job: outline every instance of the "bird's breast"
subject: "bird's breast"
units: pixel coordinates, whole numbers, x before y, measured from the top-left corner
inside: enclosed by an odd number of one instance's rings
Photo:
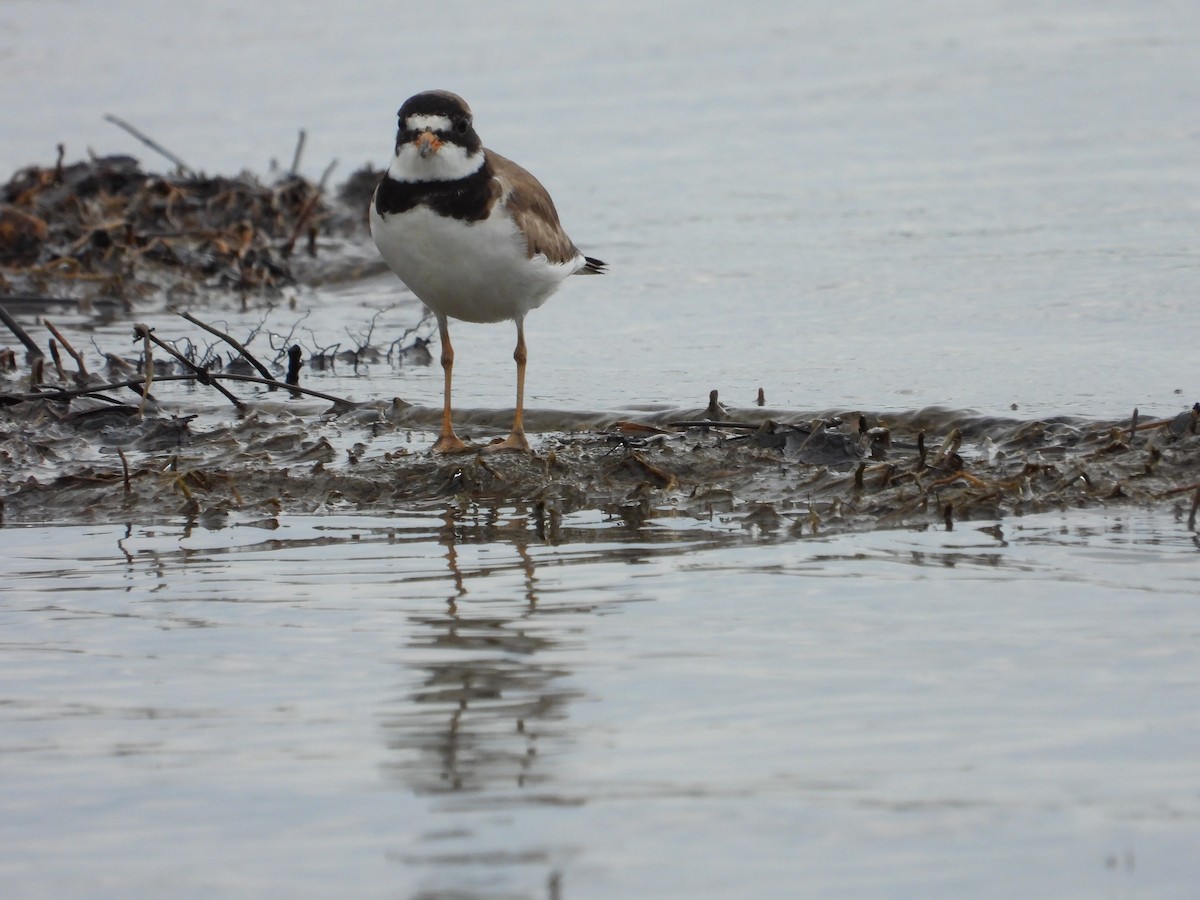
[[[375,243],[391,270],[434,312],[466,321],[493,322],[516,318],[541,305],[574,268],[548,264],[544,257],[528,258],[526,242],[517,225],[500,203],[486,217],[472,222],[440,214],[422,204],[398,213],[380,213],[374,203],[370,211],[370,226]]]

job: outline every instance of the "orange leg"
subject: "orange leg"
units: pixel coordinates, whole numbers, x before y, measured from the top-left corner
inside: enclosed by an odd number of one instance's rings
[[[444,397],[441,430],[438,438],[432,448],[433,452],[446,453],[466,452],[471,448],[456,436],[452,425],[451,398],[452,374],[454,354],[449,335],[447,317],[438,315],[438,322],[441,350],[441,363],[444,373]]]
[[[523,426],[524,384],[527,356],[523,327],[523,319],[516,319],[517,334],[517,343],[513,356],[517,366],[516,406],[511,433],[504,441],[488,445],[485,449],[486,452],[492,452],[510,450],[528,452],[530,448]]]

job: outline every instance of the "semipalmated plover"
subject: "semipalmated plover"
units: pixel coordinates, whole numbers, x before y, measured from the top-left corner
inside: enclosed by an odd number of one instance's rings
[[[454,354],[448,331],[448,318],[480,323],[512,320],[516,323],[516,408],[510,437],[485,449],[529,450],[523,427],[524,380],[526,360],[523,322],[527,312],[540,306],[571,274],[599,274],[606,264],[581,253],[561,227],[551,196],[535,177],[515,163],[483,147],[464,99],[441,90],[420,93],[407,100],[399,110],[394,156],[373,197],[369,213],[372,236],[387,265],[437,317],[444,374],[444,396],[441,432],[432,449],[444,453],[471,449],[452,430],[451,389]]]

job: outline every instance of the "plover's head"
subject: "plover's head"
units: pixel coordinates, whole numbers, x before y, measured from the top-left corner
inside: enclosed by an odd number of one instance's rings
[[[460,179],[479,170],[484,161],[482,144],[474,129],[470,108],[462,98],[448,91],[435,90],[419,93],[408,99],[399,110],[395,155],[389,170],[392,177],[402,181],[451,181]]]

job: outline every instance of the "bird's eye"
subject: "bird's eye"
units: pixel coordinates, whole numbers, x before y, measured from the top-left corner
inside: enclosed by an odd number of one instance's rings
[[[458,119],[456,122],[454,127],[457,134],[462,135],[467,134],[470,124],[469,120],[465,119]]]

